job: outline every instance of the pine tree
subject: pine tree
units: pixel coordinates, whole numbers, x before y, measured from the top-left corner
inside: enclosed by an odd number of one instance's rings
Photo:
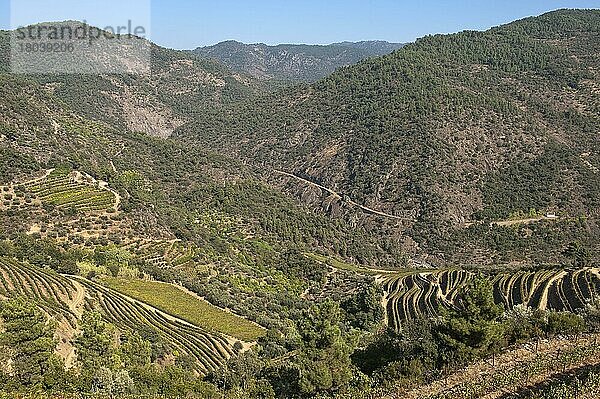
[[[298,379],[298,385],[302,393],[306,395],[312,395],[319,392],[333,392],[347,385],[352,378],[352,366],[350,356],[352,352],[352,348],[344,339],[340,328],[341,312],[338,305],[332,302],[328,301],[307,311],[302,320],[296,324],[301,338],[301,346],[294,360],[295,366],[299,369]]]
[[[493,289],[489,280],[485,278],[480,277],[473,280],[468,286],[464,287],[459,295],[458,309],[444,310],[442,319],[445,320],[437,327],[437,333],[442,344],[441,353],[443,364],[463,364],[489,352],[499,345],[503,337],[503,325],[500,320],[504,306],[495,304],[493,294]]]
[[[112,349],[113,336],[111,326],[102,321],[102,317],[100,313],[96,312],[87,312],[82,316],[81,327],[82,331],[75,341],[75,347],[78,361],[82,367],[82,370],[97,370],[101,367],[105,366],[109,366]]]
[[[22,298],[16,298],[0,303],[0,316],[3,322],[4,331],[0,335],[0,349],[10,353],[12,373],[18,384],[27,387],[43,386],[45,376],[53,371],[53,367],[57,360],[54,355],[56,344],[53,337],[56,326],[55,322],[50,322],[44,313],[38,309],[35,304]]]

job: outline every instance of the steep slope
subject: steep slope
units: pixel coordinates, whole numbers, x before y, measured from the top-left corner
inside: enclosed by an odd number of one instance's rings
[[[368,58],[388,54],[402,47],[402,44],[392,43],[381,41],[347,42],[337,43],[325,46],[313,45],[293,45],[285,44],[274,46],[270,46],[263,44],[245,44],[234,41],[227,41],[211,46],[198,48],[192,52],[203,59],[214,59],[223,63],[233,70],[253,76],[260,79],[300,82],[312,82],[322,78],[335,71],[339,67],[351,65]]]
[[[452,35],[426,37],[392,54],[343,69],[311,86],[294,88],[228,109],[183,127],[180,134],[217,150],[237,153],[239,158],[277,169],[319,184],[339,194],[343,203],[354,202],[387,215],[407,215],[405,221],[374,215],[396,231],[404,231],[430,253],[452,260],[452,253],[461,252],[460,259],[470,262],[493,259],[500,252],[507,261],[531,259],[540,240],[545,261],[558,258],[567,243],[548,239],[564,229],[562,240],[581,240],[593,247],[598,230],[594,219],[599,214],[600,144],[597,139],[600,122],[599,68],[600,62],[600,12],[562,10],[482,32],[464,32]],[[554,211],[564,218],[557,229],[544,222],[535,234],[521,227],[498,229],[476,224],[464,231],[465,223],[472,220],[502,220],[535,210],[536,214]],[[307,183],[291,178],[283,180],[277,180],[303,194]],[[589,217],[583,225],[566,221],[581,215]],[[313,203],[323,199],[312,195]]]
[[[143,331],[149,335],[153,335],[167,347],[174,349],[165,351],[163,357],[173,356],[172,352],[179,352],[191,357],[195,362],[195,371],[204,374],[219,368],[234,354],[233,345],[235,339],[206,329],[170,315],[111,289],[82,278],[60,275],[50,270],[19,262],[12,259],[0,257],[0,295],[6,298],[24,296],[35,298],[37,306],[59,324],[57,334],[62,340],[56,351],[68,362],[74,357],[73,345],[76,335],[80,334],[81,317],[85,310],[93,309],[102,313],[105,318],[117,327],[119,336],[135,331]]]
[[[213,304],[233,311],[267,327],[282,326],[310,302],[300,295],[310,289],[320,291],[327,283],[327,268],[305,257],[304,252],[319,252],[372,263],[379,261],[398,266],[405,260],[391,241],[385,242],[359,228],[324,217],[259,181],[257,172],[239,162],[200,148],[128,131],[99,120],[90,119],[69,107],[60,96],[32,78],[0,74],[0,239],[21,249],[9,252],[21,260],[58,269],[70,262],[69,273],[98,273],[98,268],[86,266],[91,259],[97,265],[96,254],[117,251],[116,269],[102,269],[105,274],[127,273],[132,276],[147,274],[166,282],[176,281]],[[351,295],[352,291],[333,286],[340,296]],[[354,290],[361,282],[360,278],[351,283]]]
[[[194,114],[203,112],[208,108],[217,108],[225,104],[251,97],[264,89],[263,84],[247,76],[231,72],[220,63],[208,60],[200,60],[184,52],[163,48],[147,42],[143,42],[150,48],[150,59],[130,60],[130,62],[144,63],[150,61],[150,73],[146,75],[93,74],[85,75],[36,75],[31,77],[44,86],[46,90],[53,93],[81,115],[108,123],[112,126],[164,138],[170,136],[176,128],[191,120]],[[8,71],[10,51],[9,46],[10,32],[0,32],[0,71]],[[57,25],[61,28],[81,26],[79,22],[68,21],[44,24],[45,27]],[[100,53],[96,55],[99,60],[110,59],[112,55]]]

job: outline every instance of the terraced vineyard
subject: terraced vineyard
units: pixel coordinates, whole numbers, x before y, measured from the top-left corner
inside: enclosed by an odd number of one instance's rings
[[[583,307],[588,300],[600,292],[600,275],[597,269],[583,269],[574,271],[548,270],[537,272],[519,272],[509,275],[499,276],[495,282],[495,297],[498,302],[503,302],[508,307],[523,303],[536,308],[574,311]]]
[[[562,311],[572,311],[582,308],[589,299],[600,294],[600,272],[596,269],[564,270],[521,271],[496,275],[491,277],[493,284],[495,301],[509,309],[517,305],[524,305],[529,307]],[[398,329],[403,321],[423,316],[436,316],[441,306],[448,308],[454,306],[457,294],[462,286],[467,285],[473,274],[463,270],[446,270],[389,276],[382,276],[377,279],[384,288],[389,325]]]
[[[424,315],[436,315],[440,306],[448,307],[453,306],[455,296],[460,288],[468,283],[470,276],[466,271],[453,270],[447,271],[417,273],[398,276],[386,276],[378,279],[383,287],[387,304],[388,322],[391,327],[398,329],[403,321],[417,318]]]
[[[161,240],[148,240],[136,239],[121,247],[135,254],[141,259],[147,263],[160,268],[169,268],[173,267],[191,265],[194,258],[197,252],[197,248],[192,244],[186,244],[178,240],[167,241]]]
[[[180,266],[191,266],[198,251],[198,247],[183,242],[162,232],[149,231],[142,226],[136,225],[135,218],[119,210],[120,196],[105,183],[97,181],[83,172],[62,170],[49,170],[44,176],[24,182],[15,182],[6,186],[0,186],[1,201],[0,210],[6,218],[1,219],[0,227],[11,233],[37,234],[42,238],[50,238],[61,243],[68,243],[76,246],[94,248],[101,246],[115,245],[126,250],[139,259],[160,268],[168,268]],[[24,221],[23,214],[28,215]]]
[[[66,320],[73,329],[77,326],[77,318],[75,304],[78,293],[76,288],[72,281],[61,276],[52,271],[45,270],[6,258],[0,258],[0,295],[6,297],[18,295],[35,300],[39,307],[51,316],[61,320]]]
[[[51,204],[63,208],[71,208],[81,212],[107,211],[114,209],[116,200],[115,194],[90,180],[84,181],[85,177],[75,172],[71,172],[64,170],[52,170],[46,178],[35,181],[21,184],[15,187],[16,191],[22,190],[26,192],[32,192],[42,203]]]
[[[161,282],[113,278],[107,278],[102,281],[107,286],[132,298],[136,299],[203,328],[209,331],[225,334],[243,341],[251,342],[255,341],[265,333],[263,328],[241,317],[226,311],[198,298],[192,294],[174,285]]]
[[[58,321],[65,320],[72,331],[76,331],[79,318],[84,309],[91,310],[100,310],[107,321],[116,325],[119,329],[136,331],[149,330],[153,331],[172,347],[173,352],[190,355],[196,360],[196,371],[202,375],[219,367],[234,353],[233,346],[235,341],[220,334],[211,332],[160,311],[153,307],[134,300],[111,289],[79,277],[66,277],[47,270],[6,258],[0,258],[0,298],[4,297],[23,296],[34,300],[40,308]]]
[[[178,353],[192,356],[197,362],[197,371],[201,374],[205,374],[222,366],[234,352],[232,342],[219,334],[212,334],[192,324],[166,314],[148,305],[136,301],[108,288],[93,282],[80,278],[78,280],[93,298],[93,302],[100,307],[107,321],[122,329],[129,329],[135,331],[153,329],[161,338],[170,343]]]

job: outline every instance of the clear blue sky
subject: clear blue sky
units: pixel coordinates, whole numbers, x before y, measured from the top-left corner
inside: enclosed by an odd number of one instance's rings
[[[161,45],[174,48],[192,48],[231,39],[249,43],[264,42],[269,44],[294,43],[326,44],[339,41],[380,40],[407,42],[430,33],[448,33],[468,29],[484,29],[524,17],[538,14],[559,8],[600,8],[600,0],[426,0],[416,1],[394,0],[222,0],[218,1],[196,0],[134,0],[139,3],[151,2],[151,39]],[[28,23],[52,20],[85,19],[97,25],[112,25],[126,22],[128,18],[136,19],[137,10],[131,10],[131,0],[11,0],[16,4],[27,4],[27,7],[19,7],[19,24],[24,21]],[[5,29],[10,27],[10,0],[0,0],[0,28]]]

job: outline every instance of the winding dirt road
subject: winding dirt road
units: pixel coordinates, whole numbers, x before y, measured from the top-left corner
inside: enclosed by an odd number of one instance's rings
[[[379,211],[373,209],[360,204],[350,199],[346,198],[345,199],[347,203],[364,211],[364,212],[396,220],[407,221],[414,221],[414,218],[411,218],[394,215]],[[331,189],[311,181],[290,173],[279,170],[274,170],[275,173],[289,177],[297,180],[312,186],[316,187],[329,193],[338,199],[343,199],[344,197],[340,194],[336,192]]]

